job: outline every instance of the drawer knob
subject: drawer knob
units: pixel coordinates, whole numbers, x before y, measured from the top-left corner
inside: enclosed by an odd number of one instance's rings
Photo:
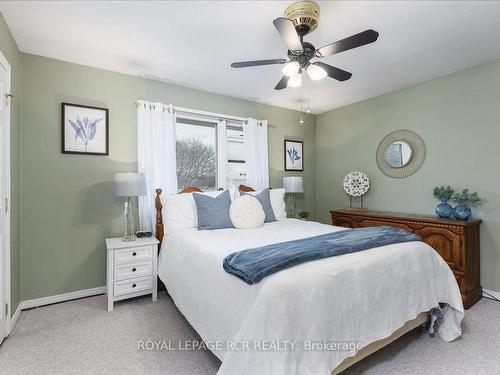
[[[135,252],[133,252],[132,255],[135,256],[138,254]]]
[[[135,272],[136,270],[136,268],[132,268],[132,272]]]
[[[133,284],[132,287],[135,288],[136,286],[136,284]]]

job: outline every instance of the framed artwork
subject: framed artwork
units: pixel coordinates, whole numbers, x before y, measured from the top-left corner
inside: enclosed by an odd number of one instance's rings
[[[285,171],[303,171],[304,156],[303,155],[303,141],[288,140],[284,140],[284,149]]]
[[[62,138],[62,153],[73,154],[96,155],[109,155],[109,112],[107,108],[103,108],[67,103],[62,103],[61,114]]]

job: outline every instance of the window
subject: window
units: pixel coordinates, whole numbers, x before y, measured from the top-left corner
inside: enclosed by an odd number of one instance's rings
[[[182,118],[178,118],[176,124],[176,132],[177,136],[176,143],[177,173],[178,184],[179,190],[189,186],[195,186],[205,190],[217,190],[217,131],[215,123],[201,121]]]
[[[180,115],[176,122],[176,149],[178,189],[182,189],[191,186],[199,187],[203,190],[216,190],[220,188],[237,187],[246,181],[243,134],[243,128],[237,123],[226,124],[226,121],[221,120],[216,122],[193,116],[186,116]]]
[[[246,173],[244,151],[244,141],[243,128],[240,126],[232,126],[228,125],[227,130],[227,187],[235,187],[246,183]]]

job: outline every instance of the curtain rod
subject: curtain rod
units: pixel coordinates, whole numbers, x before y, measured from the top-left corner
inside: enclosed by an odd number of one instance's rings
[[[200,115],[202,116],[234,121],[239,122],[247,123],[247,118],[236,116],[215,113],[197,110],[187,108],[172,106],[177,113],[190,114]],[[138,100],[134,102],[135,107],[139,107],[140,103]],[[277,125],[268,124],[268,127],[277,128]],[[163,106],[168,107],[167,105],[163,104]],[[256,121],[261,122],[261,119]]]

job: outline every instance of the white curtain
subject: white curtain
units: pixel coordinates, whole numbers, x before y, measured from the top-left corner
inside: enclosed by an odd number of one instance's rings
[[[220,119],[217,124],[217,184],[218,184],[217,188],[226,188],[227,182],[227,164],[228,159],[227,146],[227,127],[226,120]]]
[[[155,232],[156,213],[155,208],[155,188],[161,188],[163,196],[177,192],[176,159],[176,118],[172,104],[168,106],[161,103],[150,103],[146,101],[139,101],[137,112],[138,132],[138,172],[144,174],[146,183],[147,195],[139,197],[139,215],[141,230],[145,230]]]
[[[246,175],[247,184],[256,190],[260,190],[269,187],[269,174],[268,147],[267,122],[266,120],[259,122],[255,119],[249,118],[246,124],[243,125]]]

